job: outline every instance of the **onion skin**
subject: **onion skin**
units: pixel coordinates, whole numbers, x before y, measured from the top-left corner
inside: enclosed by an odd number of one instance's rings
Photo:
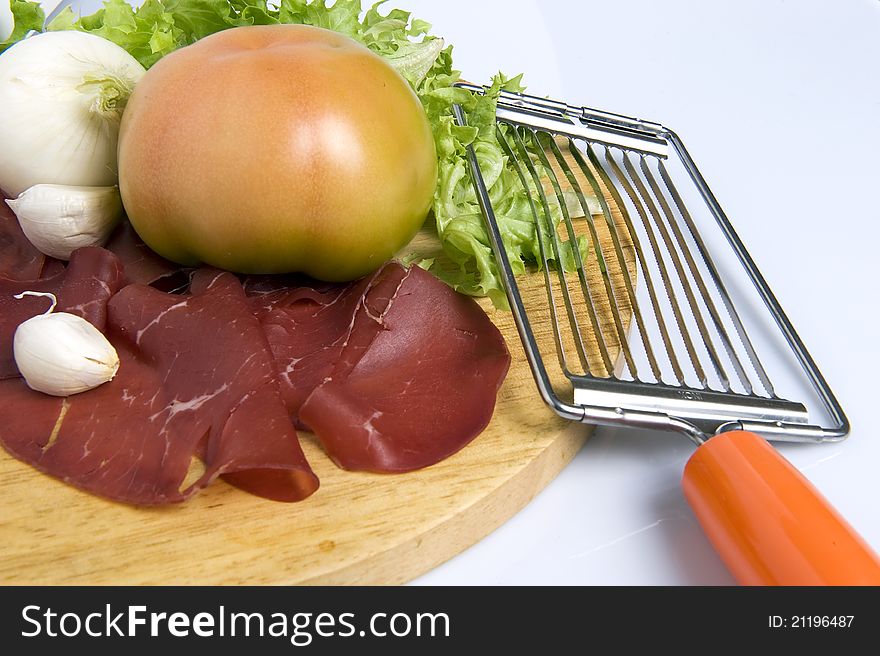
[[[119,153],[120,189],[125,209],[138,235],[161,256],[188,265],[203,263],[242,273],[302,272],[323,280],[339,281],[357,278],[377,268],[408,242],[423,223],[431,204],[437,176],[436,156],[430,127],[418,98],[404,79],[377,55],[347,37],[328,30],[299,25],[233,27],[164,57],[144,76],[129,101],[121,124]]]
[[[39,33],[16,43],[0,55],[0,186],[8,196],[15,197],[36,184],[54,184],[70,186],[112,186],[117,184],[117,139],[120,121],[129,94],[144,74],[144,68],[120,46],[94,34],[69,30]]]

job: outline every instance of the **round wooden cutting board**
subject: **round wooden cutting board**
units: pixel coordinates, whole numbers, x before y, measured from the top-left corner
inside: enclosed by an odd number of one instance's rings
[[[219,481],[187,503],[172,507],[137,508],[111,502],[77,490],[40,473],[0,450],[0,584],[399,584],[420,575],[477,542],[521,509],[571,460],[589,434],[591,428],[559,419],[540,401],[510,313],[496,310],[485,300],[481,304],[505,336],[513,359],[490,426],[461,452],[434,466],[410,474],[384,475],[346,472],[334,466],[309,434],[302,435],[303,448],[322,485],[319,490],[304,502],[293,504],[270,502],[245,493]],[[556,362],[551,323],[538,316],[533,327],[549,362]],[[422,233],[407,251],[429,256],[436,251],[436,240]],[[544,293],[541,274],[532,276],[538,283],[523,288],[524,296],[538,303]],[[587,263],[588,278],[597,282],[602,274],[594,258]],[[600,230],[600,242],[609,238],[606,230]],[[621,274],[608,268],[612,279]]]

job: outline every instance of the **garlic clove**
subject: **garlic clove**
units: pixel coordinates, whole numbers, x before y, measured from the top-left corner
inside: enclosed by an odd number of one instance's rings
[[[24,292],[31,295],[44,295],[52,297],[53,303],[47,313],[33,317],[21,323],[16,329],[13,341],[13,350],[15,361],[28,386],[37,391],[56,396],[66,396],[89,390],[113,379],[119,369],[119,357],[114,347],[96,327],[81,317],[63,312],[53,313],[54,297],[50,294]]]
[[[49,256],[68,261],[73,251],[83,246],[100,246],[105,243],[121,217],[123,209],[118,187],[92,187],[39,184],[27,189],[16,198],[6,201],[17,217],[25,235],[37,249]]]

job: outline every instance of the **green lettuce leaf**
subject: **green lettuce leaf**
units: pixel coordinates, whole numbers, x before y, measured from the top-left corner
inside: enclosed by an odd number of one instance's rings
[[[553,239],[563,215],[555,195],[547,194],[548,208],[532,200],[538,196],[532,176],[525,167],[518,171],[508,159],[497,138],[495,114],[498,95],[503,91],[522,92],[521,75],[510,79],[499,72],[483,95],[473,94],[463,89],[441,85],[423,93],[422,98],[434,131],[440,170],[433,208],[437,231],[447,255],[458,265],[458,269],[430,269],[460,292],[472,295],[488,296],[497,307],[507,307],[507,301],[468,169],[466,148],[469,144],[475,152],[512,270],[517,275],[524,273],[529,265],[540,266],[545,259],[567,270],[573,270],[576,265],[573,249],[577,249],[585,261],[590,244],[582,236],[573,244],[564,240],[556,241],[560,262],[556,262]],[[466,114],[468,126],[457,126],[449,108],[458,103]],[[533,152],[528,152],[538,175],[543,178],[542,166]],[[458,72],[445,68],[440,73],[445,79],[458,78]],[[511,128],[503,127],[507,142],[513,143]],[[538,146],[523,142],[527,150]]]
[[[13,17],[13,30],[9,36],[4,40],[0,42],[0,53],[23,38],[29,32],[33,30],[41,31],[45,20],[45,14],[38,2],[34,2],[27,0],[11,0],[10,7]],[[8,0],[0,0],[2,2]]]
[[[387,60],[414,88],[426,111],[436,143],[439,175],[433,205],[434,223],[445,254],[452,265],[438,266],[432,257],[418,263],[466,295],[489,296],[497,306],[506,306],[507,302],[468,171],[466,146],[472,146],[480,164],[513,271],[518,274],[541,263],[541,245],[549,259],[554,261],[551,237],[561,219],[561,209],[551,193],[547,209],[530,201],[535,186],[528,171],[517,171],[505,154],[496,136],[495,109],[500,90],[523,91],[521,76],[510,78],[499,73],[483,95],[454,86],[461,74],[453,68],[452,47],[429,33],[431,25],[398,8],[382,13],[383,0],[363,11],[360,0],[281,0],[270,5],[264,0],[147,0],[137,9],[124,0],[106,0],[104,7],[92,15],[79,18],[68,8],[50,23],[49,30],[76,29],[100,35],[122,46],[146,67],[173,51],[221,30],[242,25],[286,23],[305,24],[337,31],[356,39]],[[34,2],[12,0],[23,17],[28,10],[34,15],[19,28],[17,13],[14,40],[42,22],[42,13]],[[582,238],[575,243],[558,243],[560,266],[568,270],[574,267],[573,248],[585,253],[589,244]],[[452,110],[455,104],[461,105],[467,117],[468,126],[457,126]],[[540,173],[541,164],[533,152],[529,157]],[[538,231],[536,220],[545,229]]]

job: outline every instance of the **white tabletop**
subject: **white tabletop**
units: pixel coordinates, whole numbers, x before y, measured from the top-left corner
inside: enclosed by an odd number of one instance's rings
[[[485,81],[494,72],[523,73],[530,92],[661,122],[679,133],[847,411],[853,427],[849,440],[838,444],[781,446],[781,450],[829,499],[875,548],[880,550],[880,440],[871,425],[872,377],[880,371],[876,271],[880,248],[880,211],[877,199],[880,101],[877,68],[880,57],[880,4],[874,0],[827,1],[741,0],[723,2],[626,0],[616,2],[428,0],[396,0],[390,3],[433,23],[435,32],[455,45],[455,63],[471,81]],[[693,447],[681,436],[600,429],[556,480],[519,514],[474,547],[415,581],[419,584],[730,584],[731,578],[704,537],[683,498],[678,481]],[[95,0],[82,0],[76,4],[96,6]]]

